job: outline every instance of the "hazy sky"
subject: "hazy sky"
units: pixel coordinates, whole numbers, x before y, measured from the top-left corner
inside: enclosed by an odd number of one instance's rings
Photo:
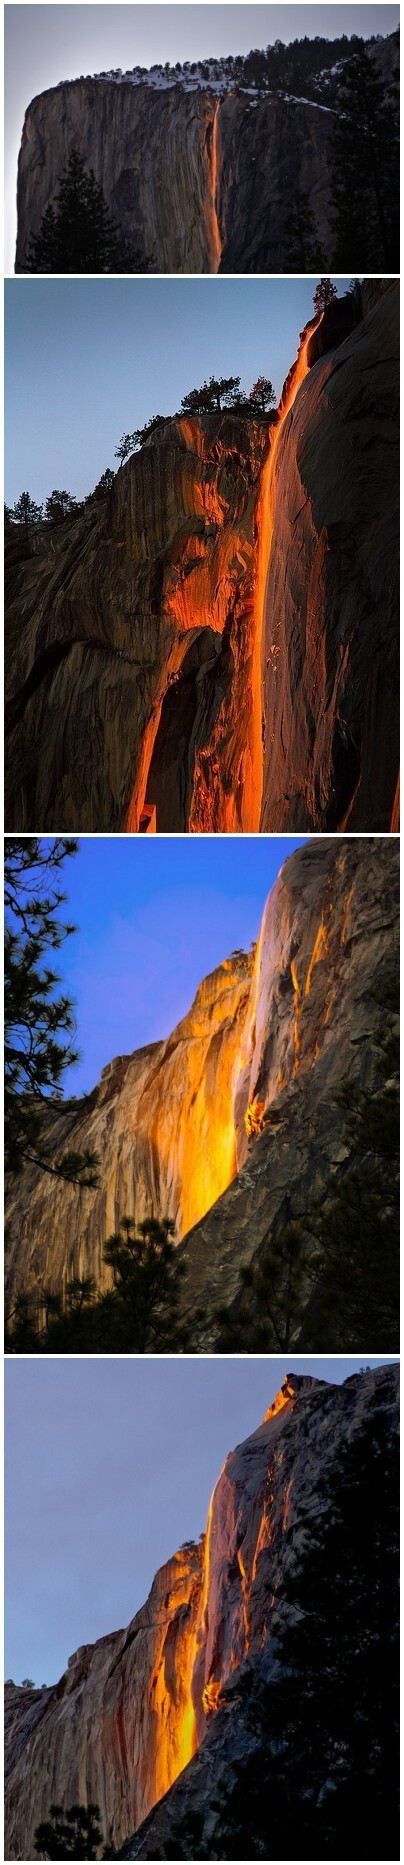
[[[399,7],[395,5],[325,5],[319,0],[317,4],[277,5],[207,4],[199,5],[5,5],[6,270],[13,272],[16,224],[15,205],[17,162],[25,111],[33,96],[62,80],[116,67],[129,68],[138,62],[147,67],[156,62],[193,60],[209,55],[243,52],[274,42],[278,37],[286,43],[293,38],[320,34],[331,38],[343,32],[369,36],[374,33],[388,34],[398,25]]]
[[[278,396],[297,350],[299,334],[313,309],[313,281],[302,279],[215,279],[213,287],[210,278],[142,280],[16,280],[6,282],[6,500],[11,504],[27,488],[39,504],[55,488],[65,488],[79,497],[91,491],[106,466],[117,467],[113,452],[122,434],[144,424],[152,415],[175,413],[184,394],[211,374],[239,374],[247,390],[261,372],[270,376]],[[340,293],[349,281],[336,281]]]
[[[55,962],[75,1002],[81,1063],[65,1075],[65,1094],[82,1092],[95,1086],[103,1066],[115,1056],[167,1036],[189,1009],[200,981],[237,946],[248,948],[258,934],[265,901],[285,859],[306,837],[127,837],[81,837],[77,856],[65,864],[63,883],[69,899],[64,915],[78,927],[78,933],[68,938]]]
[[[76,1647],[127,1624],[145,1600],[157,1568],[188,1538],[196,1538],[205,1527],[210,1496],[228,1452],[254,1431],[291,1368],[337,1382],[360,1370],[360,1359],[289,1358],[103,1360],[9,1360],[6,1364],[6,1675],[19,1682],[27,1675],[37,1683],[56,1681]]]

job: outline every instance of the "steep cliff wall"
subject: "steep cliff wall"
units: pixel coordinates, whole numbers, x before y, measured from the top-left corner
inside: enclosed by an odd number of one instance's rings
[[[186,273],[278,271],[283,260],[284,224],[297,186],[307,193],[316,218],[321,246],[330,246],[329,209],[329,155],[334,119],[333,111],[304,100],[228,95],[218,99],[213,91],[188,92],[182,85],[154,91],[146,84],[82,77],[36,96],[26,112],[18,168],[18,223],[16,271],[25,271],[29,239],[38,231],[43,214],[53,198],[72,147],[78,151],[103,188],[105,199],[124,235],[132,241],[141,271]]]
[[[352,1377],[339,1387],[291,1373],[258,1429],[228,1457],[213,1495],[203,1549],[179,1553],[157,1576],[147,1603],[128,1629],[77,1653],[56,1688],[33,1695],[8,1685],[7,1806],[7,1858],[30,1858],[34,1828],[53,1800],[62,1804],[92,1798],[100,1804],[105,1838],[119,1846],[176,1778],[181,1776],[137,1837],[124,1845],[123,1857],[167,1856],[172,1818],[203,1814],[204,1840],[213,1839],[217,1815],[216,1791],[232,1782],[234,1768],[251,1743],[240,1686],[246,1670],[269,1677],[277,1660],[273,1642],[282,1616],[282,1585],[293,1551],[302,1543],[303,1519],[318,1509],[320,1483],[334,1452],[347,1435],[351,1439],[365,1419],[374,1394],[385,1408],[386,1438],[398,1424],[398,1368],[390,1367]]]
[[[145,798],[158,806],[157,827],[171,829],[203,828],[257,828],[259,801],[255,782],[252,678],[253,630],[253,511],[269,423],[248,425],[228,415],[215,418],[169,422],[159,430],[158,445],[149,443],[118,473],[109,499],[66,527],[42,527],[21,539],[13,530],[9,542],[9,671],[7,716],[9,735],[7,824],[51,826],[56,819],[71,829],[138,829]],[[206,800],[202,759],[215,727],[219,743]]]
[[[288,72],[273,61],[270,75],[264,57],[253,53],[243,66],[230,58],[209,59],[198,66],[135,68],[65,82],[33,99],[26,113],[18,166],[18,224],[16,270],[25,270],[30,239],[52,199],[71,150],[75,148],[97,177],[117,224],[133,246],[133,269],[151,272],[279,272],[291,266],[286,222],[298,188],[308,199],[326,265],[332,270],[334,239],[330,210],[330,186],[334,125],[340,108],[339,89],[349,45],[338,42],[321,72],[315,56],[312,72],[306,55],[302,65],[290,55]],[[387,91],[398,72],[399,36],[397,32],[367,47]],[[358,267],[379,271],[383,259],[376,240],[372,251],[366,227],[366,255],[357,253]]]
[[[211,1207],[236,1171],[236,1150],[233,1111],[233,1079],[237,1069],[249,998],[251,959],[243,956],[224,962],[201,986],[189,1014],[167,1040],[113,1061],[104,1071],[92,1111],[62,1112],[49,1121],[49,1141],[58,1157],[71,1145],[86,1149],[89,1135],[100,1160],[99,1191],[81,1191],[29,1168],[12,1192],[9,1208],[11,1239],[8,1263],[10,1293],[22,1283],[34,1289],[40,1280],[62,1289],[73,1274],[92,1274],[102,1287],[112,1279],[103,1262],[103,1247],[123,1216],[134,1216],[137,1222],[153,1215],[172,1217],[179,1241],[199,1216]]]
[[[56,1156],[71,1146],[99,1152],[101,1189],[83,1192],[29,1168],[12,1186],[7,1211],[11,1239],[7,1259],[11,1294],[23,1286],[36,1290],[42,1280],[60,1289],[74,1272],[106,1279],[102,1256],[105,1240],[123,1216],[172,1215],[184,1244],[184,1300],[187,1311],[202,1310],[194,1344],[215,1350],[218,1335],[212,1317],[218,1304],[236,1299],[241,1268],[255,1260],[271,1225],[280,1234],[286,1217],[306,1211],[315,1187],[319,1196],[331,1170],[343,1167],[348,1155],[341,1137],[344,1117],[335,1107],[336,1091],[347,1074],[371,1086],[375,1070],[375,1042],[384,1008],[374,1000],[394,962],[398,939],[399,858],[397,841],[315,839],[287,859],[265,908],[254,966],[250,957],[231,958],[203,983],[189,1015],[166,1042],[119,1059],[104,1071],[93,1109],[58,1114],[49,1129]]]
[[[376,300],[364,295],[363,317],[352,300],[342,300],[315,330],[307,328],[281,404],[277,426],[228,416],[166,422],[117,475],[109,498],[62,526],[12,527],[7,534],[6,821],[7,829],[136,830],[143,825],[145,803],[155,810],[157,829],[226,832],[262,829],[387,829],[393,822],[398,768],[397,486],[398,286],[380,281]]]
[[[306,1214],[314,1193],[319,1199],[330,1174],[343,1172],[350,1154],[343,1136],[344,1116],[336,1104],[337,1089],[347,1076],[370,1088],[375,1078],[376,1038],[384,1022],[382,1005],[376,1001],[394,964],[398,965],[399,851],[397,842],[352,839],[344,842],[319,838],[301,848],[286,862],[268,901],[263,919],[245,1033],[244,1056],[235,1092],[234,1107],[239,1170],[233,1183],[186,1240],[184,1300],[205,1312],[205,1326],[199,1324],[198,1339],[204,1350],[217,1346],[218,1332],[211,1319],[216,1306],[237,1300],[240,1269],[258,1260],[270,1232],[281,1248],[284,1223]],[[308,1306],[304,1344],[312,1350],[314,1343]],[[344,1345],[336,1338],[321,1342],[325,1351]]]
[[[397,745],[389,724],[394,717],[397,674],[398,550],[398,487],[397,480],[398,406],[396,395],[398,356],[397,287],[392,284],[337,349],[315,359],[321,344],[321,328],[312,340],[308,358],[314,362],[281,430],[271,473],[270,545],[263,607],[262,678],[265,736],[262,829],[296,827],[389,829],[397,774]]]
[[[39,1819],[46,1817],[50,1804],[99,1803],[104,1832],[118,1845],[165,1792],[196,1750],[196,1735],[190,1691],[196,1625],[201,1588],[201,1549],[176,1553],[157,1574],[146,1603],[128,1628],[80,1649],[70,1658],[67,1670],[55,1687],[34,1694],[6,1686],[9,1858],[33,1858],[33,1834]]]

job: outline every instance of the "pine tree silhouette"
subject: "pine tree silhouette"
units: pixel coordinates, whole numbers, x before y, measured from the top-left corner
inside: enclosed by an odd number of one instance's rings
[[[137,260],[129,243],[123,238],[108,211],[102,190],[92,170],[87,172],[83,160],[74,148],[60,182],[55,202],[48,207],[43,217],[39,233],[31,238],[28,251],[27,271],[44,273],[119,273],[145,269]]]

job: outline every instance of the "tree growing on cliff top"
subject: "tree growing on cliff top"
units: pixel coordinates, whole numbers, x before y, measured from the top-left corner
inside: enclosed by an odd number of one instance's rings
[[[258,412],[261,416],[276,406],[276,397],[273,385],[270,379],[264,376],[260,376],[253,385],[248,398],[252,412]]]
[[[115,456],[122,464],[150,438],[157,429],[163,425],[166,419],[170,419],[170,417],[160,416],[154,416],[140,428],[131,433],[127,433],[123,435],[115,450]]]
[[[60,1087],[65,1071],[78,1059],[73,1042],[75,1022],[72,1002],[66,992],[59,993],[60,975],[48,964],[48,953],[57,951],[75,928],[58,917],[66,898],[59,881],[64,863],[77,852],[77,844],[72,838],[57,838],[49,845],[37,838],[8,836],[5,845],[5,979],[4,1022],[5,1084],[4,1097],[6,1170],[17,1175],[30,1161],[46,1172],[81,1185],[95,1184],[96,1155],[71,1151],[56,1159],[46,1139],[46,1126],[52,1099]]]
[[[313,301],[314,311],[318,314],[322,313],[327,309],[330,304],[336,300],[338,295],[337,289],[330,279],[326,277],[322,277],[317,284],[313,297]]]
[[[47,520],[52,523],[57,524],[63,521],[66,516],[74,511],[76,507],[76,498],[66,490],[55,490],[46,498],[45,509],[45,515]]]
[[[29,493],[26,491],[21,493],[19,498],[14,504],[13,515],[14,523],[26,525],[40,523],[43,515],[42,506],[37,505]]]
[[[395,271],[399,270],[399,196],[398,173],[399,141],[398,114],[395,89],[392,84],[388,94],[374,59],[362,41],[358,40],[352,57],[346,62],[339,91],[332,159],[331,179],[335,249],[333,263],[338,270],[353,271],[360,251],[364,271],[373,267]]]
[[[221,412],[223,407],[232,407],[235,399],[239,399],[240,381],[240,376],[227,378],[216,378],[212,376],[200,388],[192,390],[183,397],[181,404],[181,413],[196,415]]]
[[[42,219],[40,231],[30,239],[26,269],[31,272],[72,274],[124,272],[144,269],[119,231],[107,208],[103,193],[92,170],[88,171],[77,150],[72,149],[66,169],[61,178],[54,203],[49,205]]]

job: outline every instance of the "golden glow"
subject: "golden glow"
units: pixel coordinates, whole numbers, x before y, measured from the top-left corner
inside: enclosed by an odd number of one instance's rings
[[[204,1686],[202,1697],[202,1703],[205,1715],[207,1719],[218,1708],[221,1691],[221,1685],[219,1681],[212,1681]]]
[[[341,945],[344,945],[346,941],[347,931],[347,926],[350,906],[354,889],[354,884],[353,884],[346,900],[344,911],[341,933]]]
[[[265,1102],[260,1100],[256,1095],[248,1107],[245,1116],[245,1129],[248,1137],[251,1137],[261,1132],[263,1127],[263,1119],[265,1112]]]
[[[261,661],[266,587],[273,533],[272,506],[272,492],[276,458],[282,432],[286,419],[292,408],[297,394],[309,370],[308,351],[311,338],[321,322],[321,317],[316,324],[311,325],[303,339],[295,366],[287,382],[284,402],[279,405],[277,426],[272,430],[270,449],[263,467],[257,516],[258,545],[254,624],[255,636],[253,664],[253,752],[255,779],[255,820],[252,827],[259,830],[263,787],[263,718]],[[276,661],[276,649],[274,641],[270,650],[272,659]]]
[[[295,961],[291,959],[291,975],[294,993],[294,1012],[295,1016],[294,1031],[294,1066],[293,1075],[295,1076],[299,1067],[301,1046],[300,1025],[304,1001],[308,997],[311,987],[313,972],[318,962],[329,954],[329,941],[331,917],[333,913],[333,903],[331,897],[331,877],[329,876],[327,884],[327,897],[313,946],[307,970],[304,988],[299,984]],[[324,1024],[327,1023],[331,1005],[325,1009]],[[315,1060],[318,1052],[318,1042],[316,1046],[312,1060]]]
[[[211,273],[218,273],[221,257],[222,249],[217,210],[217,194],[219,167],[218,118],[220,104],[218,99],[215,107],[212,125],[211,172],[212,231],[212,245],[211,254],[212,258]]]

